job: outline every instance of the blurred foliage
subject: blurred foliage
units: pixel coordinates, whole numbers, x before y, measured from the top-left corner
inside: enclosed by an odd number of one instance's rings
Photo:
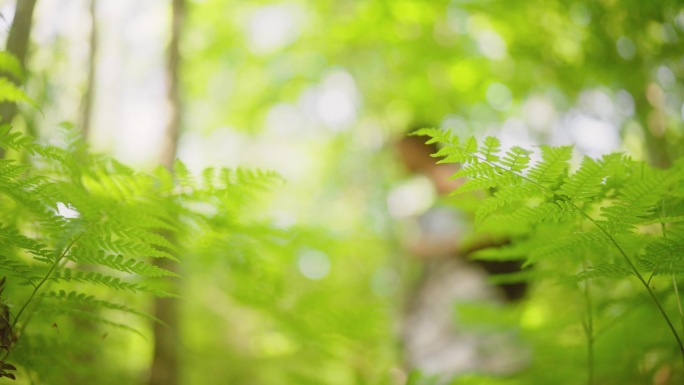
[[[181,147],[198,136],[205,141],[199,152],[241,155],[239,162],[252,165],[267,157],[275,166],[288,165],[294,177],[270,195],[239,204],[231,214],[200,224],[184,242],[183,281],[183,383],[274,384],[401,384],[401,353],[394,334],[405,282],[415,269],[399,249],[404,234],[387,208],[386,198],[405,178],[392,155],[392,141],[411,127],[423,125],[452,127],[457,134],[510,133],[517,141],[529,136],[536,143],[565,144],[580,137],[571,121],[578,115],[606,124],[622,141],[615,147],[662,167],[682,155],[682,105],[684,101],[684,9],[679,1],[505,1],[339,0],[245,1],[199,0],[188,3],[188,21],[182,41],[182,77],[185,117]],[[56,121],[76,121],[84,83],[84,29],[69,34],[67,26],[80,26],[86,7],[64,18],[38,9],[37,32],[28,67],[27,93],[41,110],[27,110],[15,122],[15,128],[35,134],[41,143],[60,142],[53,133]],[[122,21],[106,13],[115,2],[103,2],[99,17],[102,39],[121,34],[116,47],[101,46],[100,103],[94,125],[108,123],[109,150],[133,129],[135,136],[148,129],[138,115],[126,120],[123,111],[140,100],[132,83],[159,85],[158,73],[143,71],[155,65],[140,61],[127,51],[143,40],[140,56],[153,63],[163,50],[152,2],[128,7]],[[554,367],[557,371],[539,370],[528,377],[550,384],[557,375],[581,383],[584,373],[575,369],[585,361],[580,331],[567,329],[572,316],[566,305],[579,301],[567,286],[539,286],[517,312],[538,352],[539,368]],[[149,342],[133,337],[109,338],[102,343],[129,347],[107,357],[111,383],[143,381]],[[638,311],[602,338],[619,343],[621,333],[641,334],[628,329],[662,322]],[[514,380],[471,377],[458,383],[521,383]],[[591,127],[582,131],[587,142],[599,142],[603,135]],[[241,230],[259,234],[259,240],[239,236]],[[122,89],[129,99],[109,104]],[[222,129],[234,133],[220,141]],[[312,279],[306,266],[317,266]],[[15,67],[3,59],[5,71]],[[80,3],[70,1],[71,12]]]
[[[682,90],[684,17],[679,1],[640,2],[596,1],[530,1],[511,3],[493,1],[403,1],[303,1],[238,7],[233,2],[205,1],[191,8],[191,25],[186,42],[188,76],[186,80],[191,94],[213,101],[217,95],[223,113],[211,115],[234,122],[235,126],[257,129],[268,107],[277,102],[293,102],[332,68],[343,68],[352,74],[363,100],[363,115],[377,119],[395,133],[408,125],[442,121],[448,114],[470,130],[484,130],[524,113],[525,102],[536,95],[548,99],[557,111],[567,111],[579,102],[578,97],[587,90],[600,89],[613,101],[602,108],[614,110],[594,112],[605,115],[618,115],[616,123],[624,130],[634,124],[657,165],[667,165],[669,157],[680,155]],[[251,53],[246,34],[254,14],[269,7],[294,14],[298,36],[293,42],[263,53]],[[553,127],[530,127],[547,131],[537,133],[544,141]]]

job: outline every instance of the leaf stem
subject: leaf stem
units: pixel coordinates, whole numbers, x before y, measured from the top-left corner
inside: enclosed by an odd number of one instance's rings
[[[594,333],[593,313],[590,286],[590,280],[589,278],[585,280],[584,289],[584,295],[586,307],[586,321],[583,323],[585,334],[587,341],[587,385],[594,385],[594,340],[595,342]],[[585,263],[585,272],[586,270],[586,261]]]
[[[682,329],[684,332],[684,312],[682,306],[681,298],[679,293],[678,286],[675,273],[672,273],[672,281],[675,295],[678,307],[678,309],[681,325],[682,323]],[[664,222],[660,222],[662,234],[664,239],[667,239],[668,237],[666,224]],[[661,216],[665,218],[665,201],[663,200],[661,207]],[[655,269],[653,273],[655,275]]]
[[[33,291],[27,300],[21,308],[15,317],[12,327],[14,329],[17,323],[24,311],[35,296],[41,287],[49,278],[52,273],[78,239],[82,237],[84,233],[81,233],[72,240],[66,247],[59,257],[55,261],[52,265],[49,270],[39,283],[35,286]]]
[[[682,324],[682,328],[684,331],[684,313],[682,305],[681,298],[679,294],[678,285],[677,283],[675,274],[673,272],[672,276],[672,280],[675,294],[677,302],[680,319],[680,320]]]

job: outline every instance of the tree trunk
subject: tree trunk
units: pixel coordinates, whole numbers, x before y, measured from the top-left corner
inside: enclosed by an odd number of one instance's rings
[[[182,122],[181,113],[181,105],[179,89],[179,78],[180,54],[179,43],[182,26],[185,13],[185,0],[172,0],[172,7],[173,11],[171,37],[168,51],[167,68],[166,74],[167,82],[167,99],[170,110],[169,113],[169,120],[162,144],[161,164],[171,170],[176,156],[178,139],[180,128]]]
[[[666,137],[667,125],[667,121],[664,110],[664,92],[656,85],[652,83],[646,85],[632,93],[635,100],[635,107],[636,115],[643,128],[645,147],[647,151],[648,161],[652,166],[660,168],[667,168],[671,166],[672,160],[670,154],[670,147]]]
[[[81,131],[84,142],[87,142],[91,132],[91,126],[92,112],[96,88],[96,82],[95,80],[97,68],[98,31],[97,28],[96,5],[96,0],[90,0],[90,7],[91,26],[90,37],[90,48],[88,66],[88,72],[86,82],[86,86],[82,101]]]
[[[154,305],[154,315],[166,324],[154,323],[155,340],[154,355],[150,374],[149,385],[176,385],[180,384],[179,369],[180,333],[179,326],[178,301],[172,298],[156,298]],[[179,43],[185,11],[185,5],[184,0],[172,0],[172,16],[171,39],[168,49],[167,68],[167,98],[169,109],[168,123],[162,145],[161,164],[171,171],[176,157],[178,138],[182,121],[179,85],[179,76],[180,56]],[[159,259],[157,262],[158,266],[173,271],[178,272],[178,266],[174,261],[167,259]],[[172,279],[172,291],[180,293],[180,282],[176,279]],[[165,233],[170,242],[175,243],[174,237]]]
[[[18,0],[12,25],[9,32],[6,47],[6,51],[16,56],[23,69],[25,66],[28,47],[33,16],[36,0]],[[0,124],[2,125],[11,123],[17,111],[16,104],[11,102],[4,102],[0,104]],[[18,79],[11,75],[7,74],[1,74],[0,76],[5,76],[17,84],[21,84],[21,79]],[[4,158],[4,149],[0,147],[0,159]]]

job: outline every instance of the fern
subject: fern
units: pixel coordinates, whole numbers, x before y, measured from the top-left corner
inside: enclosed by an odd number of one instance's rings
[[[589,285],[601,282],[636,279],[665,321],[684,361],[684,343],[666,308],[664,293],[657,292],[649,285],[654,276],[671,276],[674,281],[674,299],[679,302],[676,278],[684,272],[680,254],[684,246],[681,204],[684,199],[684,170],[681,160],[669,170],[656,170],[641,162],[635,162],[621,154],[609,154],[598,160],[585,157],[576,171],[571,171],[572,148],[541,146],[541,160],[530,166],[530,151],[516,146],[503,153],[497,138],[486,138],[479,147],[474,139],[462,140],[447,131],[427,128],[416,131],[414,135],[429,136],[428,142],[438,142],[442,147],[435,155],[443,163],[460,163],[461,169],[453,176],[469,178],[454,194],[476,189],[493,190],[492,194],[481,201],[476,210],[476,226],[480,228],[516,228],[517,239],[514,244],[498,253],[479,252],[478,256],[497,259],[513,254],[526,256],[527,263],[547,265],[551,269],[534,277],[580,282],[585,286],[586,313],[590,320],[584,323],[590,347],[595,337],[592,326],[597,294],[588,289]],[[664,214],[658,210],[666,204],[671,210]],[[654,231],[653,224],[660,224],[662,231]]]
[[[72,322],[83,322],[140,333],[139,328],[108,316],[109,312],[132,314],[152,322],[158,321],[139,308],[142,299],[153,297],[179,297],[180,293],[170,292],[160,279],[166,277],[177,278],[177,274],[152,263],[154,259],[179,260],[189,249],[160,234],[172,234],[180,242],[216,233],[220,227],[231,232],[207,241],[218,244],[224,239],[237,239],[261,231],[261,227],[252,229],[238,222],[246,204],[261,191],[270,189],[281,180],[273,173],[247,170],[209,169],[196,178],[181,162],[176,162],[174,174],[160,168],[152,173],[139,173],[107,157],[88,154],[79,139],[69,132],[65,147],[41,146],[28,136],[4,126],[0,128],[0,146],[12,150],[15,159],[0,159],[0,209],[3,213],[0,223],[0,276],[8,276],[0,304],[9,303],[6,322],[12,344],[7,358],[30,372],[49,378],[49,371],[36,367],[37,363],[50,361],[34,356],[51,350],[57,343],[52,335],[34,323],[36,319],[59,316]],[[250,253],[239,248],[252,248],[251,243],[231,242],[231,255]],[[71,211],[67,216],[60,208],[68,207]],[[1,374],[14,375],[0,367]],[[132,300],[132,305],[120,305]]]
[[[277,238],[279,243],[287,236],[267,225],[246,219],[245,209],[262,192],[271,189],[281,181],[275,173],[240,169],[211,168],[195,176],[182,162],[175,162],[173,173],[161,167],[150,173],[138,172],[107,156],[91,154],[77,132],[68,124],[62,124],[62,146],[41,145],[28,135],[7,125],[0,126],[0,148],[5,150],[6,159],[0,159],[0,297],[0,349],[5,353],[0,360],[0,377],[15,378],[13,363],[29,373],[29,382],[34,383],[37,377],[48,384],[68,381],[66,374],[91,368],[73,368],[79,354],[93,354],[99,347],[91,342],[100,340],[99,327],[113,327],[141,334],[139,324],[120,315],[135,315],[149,322],[159,322],[141,309],[153,296],[178,298],[182,295],[167,288],[165,278],[179,279],[178,274],[157,265],[155,260],[177,261],[200,254],[201,246],[215,253],[218,248],[235,265],[259,257],[256,251],[260,236]],[[23,91],[8,79],[0,79],[0,101],[34,103]],[[0,52],[0,71],[23,81],[24,73],[16,59],[5,52]],[[59,328],[57,317],[75,330],[68,338],[60,338],[51,327]]]

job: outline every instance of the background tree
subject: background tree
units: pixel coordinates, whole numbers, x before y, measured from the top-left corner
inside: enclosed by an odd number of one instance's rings
[[[36,4],[36,0],[18,0],[16,4],[15,11],[6,44],[6,51],[14,56],[17,60],[19,67],[24,68],[26,61],[33,18],[33,12]],[[0,103],[0,124],[10,124],[16,114],[16,103],[12,101],[4,101]],[[4,72],[0,75],[8,79],[13,83],[17,85],[22,85],[24,81],[23,77],[19,77],[15,74]],[[4,157],[4,150],[0,149],[0,158]]]
[[[89,45],[88,66],[86,84],[82,102],[82,114],[80,120],[80,126],[83,138],[87,143],[89,134],[91,130],[91,124],[96,83],[97,69],[98,26],[97,19],[97,9],[96,0],[91,0],[89,10],[91,22],[90,27]]]
[[[167,50],[167,64],[166,71],[167,91],[168,121],[164,135],[162,145],[161,165],[172,172],[177,155],[178,141],[182,124],[182,105],[180,93],[180,68],[181,64],[180,45],[185,15],[185,0],[172,0],[172,14],[170,34],[170,40]],[[177,298],[157,298],[154,304],[154,316],[162,322],[154,323],[154,354],[151,367],[149,385],[173,385],[181,383],[179,369],[181,340],[180,335],[179,307]],[[158,266],[178,273],[179,269],[176,261],[168,260],[159,260]],[[171,280],[174,293],[182,294],[181,284],[176,280]],[[178,242],[172,234],[168,233],[163,235],[172,243]]]

